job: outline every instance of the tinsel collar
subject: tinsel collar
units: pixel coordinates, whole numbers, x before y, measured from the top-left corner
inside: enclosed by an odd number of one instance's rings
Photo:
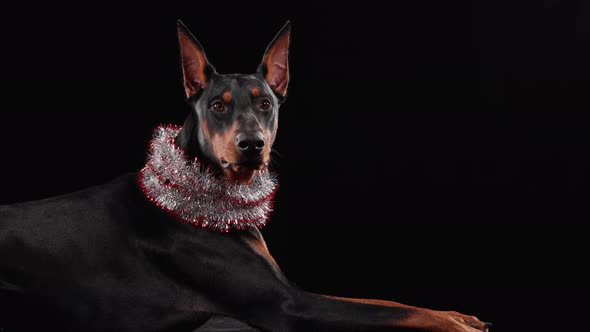
[[[278,186],[275,176],[266,169],[258,171],[251,183],[247,185],[230,183],[224,176],[220,176],[204,166],[197,159],[189,160],[182,149],[175,144],[175,139],[181,128],[177,126],[160,126],[155,129],[153,138],[150,143],[146,166],[139,172],[138,181],[148,199],[164,210],[175,216],[182,221],[198,226],[222,232],[228,232],[235,229],[260,228],[265,225],[269,214],[272,210],[274,194]]]

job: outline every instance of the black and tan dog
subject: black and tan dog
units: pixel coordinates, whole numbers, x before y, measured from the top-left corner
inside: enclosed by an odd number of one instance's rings
[[[201,227],[179,221],[164,200],[146,198],[146,184],[138,185],[138,174],[128,174],[104,185],[53,198],[0,207],[0,331],[56,330],[61,331],[192,331],[215,315],[231,316],[262,331],[396,331],[401,330],[459,332],[480,331],[488,328],[476,317],[409,306],[389,301],[342,298],[311,293],[297,288],[288,281],[272,258],[258,229],[247,224],[232,228],[208,229],[206,217],[198,222]],[[196,158],[214,175],[238,186],[251,186],[266,168],[277,130],[278,110],[286,95],[289,78],[288,57],[290,26],[286,25],[268,47],[257,73],[221,75],[209,63],[201,46],[179,21],[179,33],[185,92],[193,109],[173,141],[188,160]],[[159,165],[167,163],[164,157]]]

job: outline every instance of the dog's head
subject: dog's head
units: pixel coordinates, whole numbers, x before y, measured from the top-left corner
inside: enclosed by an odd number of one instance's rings
[[[219,170],[232,182],[247,184],[252,180],[257,170],[267,167],[270,160],[270,152],[278,129],[278,110],[286,95],[289,78],[288,53],[290,34],[290,23],[284,26],[269,45],[255,74],[219,74],[209,62],[200,44],[179,20],[178,25],[178,35],[180,43],[182,68],[185,92],[192,109],[177,139],[177,143],[191,157],[198,157],[210,166]]]

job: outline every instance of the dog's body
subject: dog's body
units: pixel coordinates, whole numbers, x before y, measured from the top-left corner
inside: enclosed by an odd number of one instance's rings
[[[268,251],[260,232],[255,227],[223,233],[184,223],[148,200],[135,173],[123,176],[107,184],[49,199],[0,207],[0,327],[10,331],[32,330],[41,326],[62,331],[192,331],[214,315],[232,316],[263,331],[395,331],[405,329],[419,331],[478,331],[486,328],[477,318],[453,312],[442,312],[408,306],[388,301],[338,298],[301,291],[288,281]],[[267,49],[258,73],[254,75],[219,75],[209,64],[201,47],[181,24],[179,29],[185,89],[194,111],[190,114],[175,141],[189,158],[198,157],[220,176],[236,183],[247,184],[269,163],[271,146],[276,134],[279,106],[285,97],[288,80],[288,63],[289,27],[285,27]]]

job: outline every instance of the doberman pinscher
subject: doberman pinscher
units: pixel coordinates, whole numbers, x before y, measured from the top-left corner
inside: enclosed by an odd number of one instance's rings
[[[66,331],[192,331],[214,316],[230,316],[262,331],[422,331],[463,332],[487,330],[487,326],[475,317],[454,312],[425,309],[382,300],[353,299],[316,294],[299,289],[288,281],[269,252],[259,231],[269,207],[261,201],[248,201],[242,208],[249,217],[236,221],[228,207],[232,202],[209,200],[204,195],[198,203],[183,191],[157,175],[151,178],[149,172],[168,172],[173,176],[186,168],[184,162],[174,163],[175,156],[197,161],[193,171],[206,170],[197,187],[215,190],[215,183],[228,183],[228,188],[265,187],[259,178],[267,171],[271,148],[276,135],[279,106],[285,101],[289,79],[288,53],[290,40],[290,24],[286,24],[270,44],[255,75],[219,74],[208,61],[201,45],[179,20],[178,25],[184,88],[192,110],[181,128],[160,128],[175,135],[170,142],[163,140],[164,148],[152,144],[151,165],[140,172],[125,175],[106,184],[52,198],[0,207],[0,331],[58,330]],[[171,154],[162,157],[156,150],[162,148]],[[181,209],[199,207],[203,213]],[[185,213],[198,213],[189,219]],[[270,178],[265,181],[272,186],[274,180]],[[218,215],[217,222],[207,219]],[[211,210],[207,204],[218,204]],[[173,201],[182,196],[182,202]]]

